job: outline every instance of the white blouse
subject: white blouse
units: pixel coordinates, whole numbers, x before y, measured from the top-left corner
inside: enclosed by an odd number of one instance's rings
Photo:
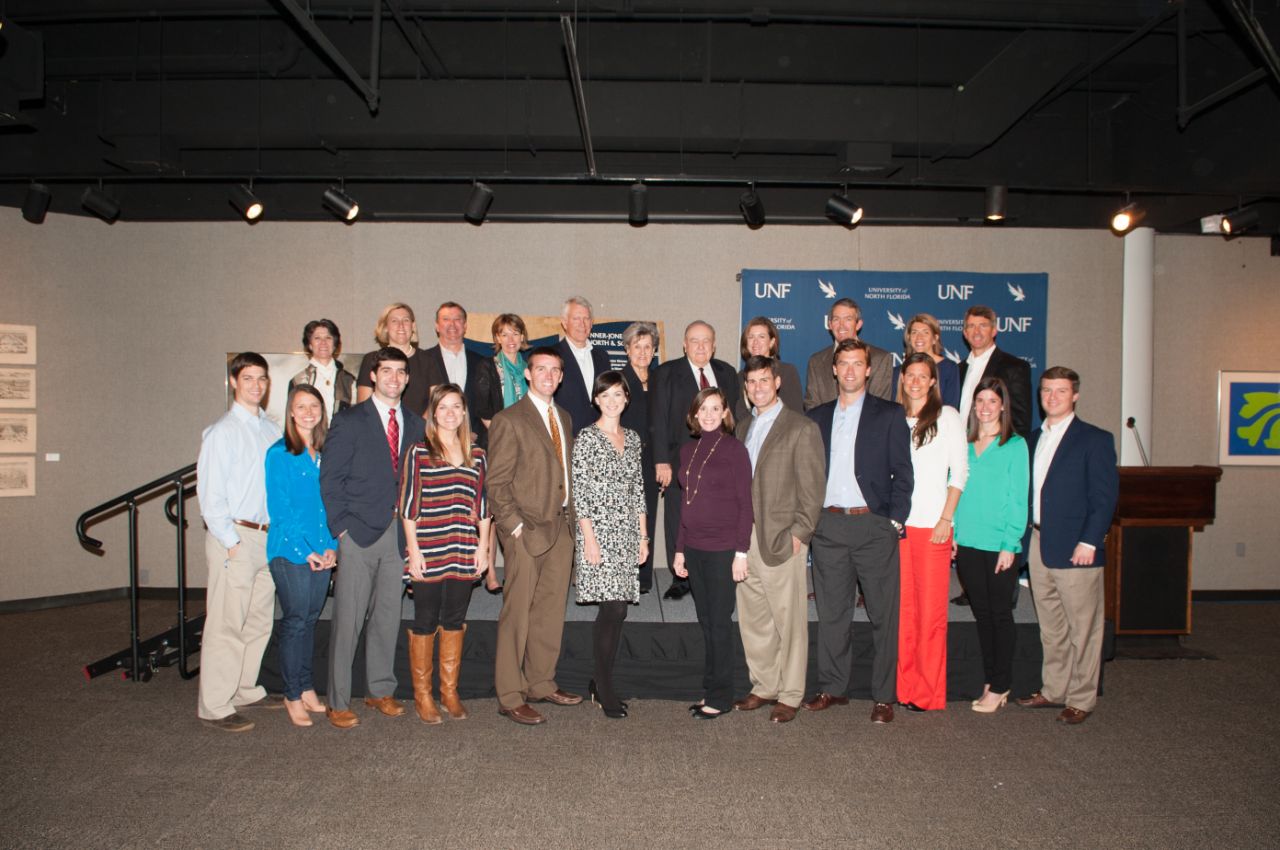
[[[912,527],[933,528],[941,517],[946,501],[948,487],[954,487],[963,491],[968,475],[968,448],[965,429],[959,413],[954,407],[943,406],[937,421],[937,431],[932,440],[917,449],[915,445],[914,432],[917,419],[909,416],[906,421],[913,431],[911,453],[914,475],[914,486],[910,513],[905,524]]]

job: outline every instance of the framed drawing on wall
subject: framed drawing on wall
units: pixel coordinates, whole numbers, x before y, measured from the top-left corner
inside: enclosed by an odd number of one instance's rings
[[[1219,465],[1280,466],[1280,372],[1224,371],[1219,373]]]
[[[18,497],[35,495],[35,458],[32,456],[0,458],[0,497]]]
[[[21,408],[36,408],[36,373],[34,369],[12,368],[0,368],[0,408],[6,409]]]
[[[9,454],[34,453],[36,449],[36,413],[0,413],[0,453]]]
[[[7,324],[0,324],[0,364],[21,365],[36,365],[36,326]]]

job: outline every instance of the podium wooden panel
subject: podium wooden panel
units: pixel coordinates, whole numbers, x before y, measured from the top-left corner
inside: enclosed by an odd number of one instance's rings
[[[1187,467],[1119,467],[1120,498],[1107,541],[1107,561],[1104,573],[1106,618],[1115,623],[1115,634],[1191,634],[1191,573],[1193,532],[1214,521],[1216,514],[1216,485],[1223,473],[1219,467],[1191,466]]]

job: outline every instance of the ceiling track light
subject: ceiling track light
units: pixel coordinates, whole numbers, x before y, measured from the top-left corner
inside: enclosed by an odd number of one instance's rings
[[[1259,213],[1257,207],[1247,207],[1228,213],[1224,213],[1220,225],[1223,234],[1229,236],[1236,236],[1249,228],[1257,226],[1259,221]]]
[[[643,183],[637,182],[630,187],[628,219],[631,226],[640,227],[646,225],[648,221],[647,188]]]
[[[754,183],[751,188],[739,197],[739,208],[747,226],[752,229],[759,229],[765,222],[765,210],[761,199],[754,189]]]
[[[40,224],[44,222],[53,195],[47,186],[37,183],[30,183],[22,207],[22,215],[25,220],[34,224]]]
[[[118,219],[121,210],[120,205],[114,198],[104,192],[101,188],[90,186],[85,190],[80,199],[82,207],[96,215],[108,223],[112,223]]]
[[[863,219],[864,209],[849,198],[847,192],[837,193],[828,198],[825,205],[825,212],[826,216],[836,222],[849,227],[855,226]]]
[[[1135,202],[1129,202],[1113,214],[1110,223],[1111,229],[1117,234],[1124,234],[1136,227],[1145,217],[1146,211]]]
[[[339,218],[347,222],[353,222],[359,214],[359,204],[346,193],[343,188],[331,186],[324,190],[322,197],[322,205]]]
[[[475,182],[471,193],[464,209],[464,218],[472,224],[479,225],[484,221],[494,198],[493,190],[482,182]]]
[[[985,205],[985,221],[989,223],[996,223],[1003,222],[1007,213],[1007,186],[997,184],[987,187]]]
[[[262,202],[254,195],[251,187],[241,184],[236,186],[231,190],[230,202],[250,224],[256,221],[263,215],[264,209]]]

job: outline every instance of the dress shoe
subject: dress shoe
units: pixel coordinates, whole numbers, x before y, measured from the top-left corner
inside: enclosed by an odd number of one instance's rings
[[[679,600],[689,593],[690,589],[687,581],[679,581],[675,583],[664,593],[663,598],[670,600]]]
[[[285,706],[288,717],[292,724],[299,727],[309,727],[313,725],[312,721],[301,699],[297,700],[289,700],[285,699]]]
[[[966,593],[963,592],[955,597],[950,599],[950,603],[959,606],[968,607],[970,603]]]
[[[550,702],[557,705],[566,706],[570,706],[577,705],[583,702],[583,696],[569,693],[561,689],[558,689],[543,697],[533,701],[538,702]]]
[[[994,713],[1007,704],[1008,696],[1009,691],[1001,694],[993,694],[998,698],[995,702],[983,703],[981,699],[973,701],[971,707],[973,711],[981,713]]]
[[[797,709],[788,705],[781,703],[776,703],[771,710],[769,719],[771,723],[780,724],[789,722],[794,719],[797,713]]]
[[[499,709],[499,714],[506,717],[515,722],[522,725],[532,726],[541,724],[545,722],[545,718],[534,709],[526,704],[522,704],[512,709]]]
[[[1016,701],[1019,706],[1030,708],[1058,708],[1065,707],[1060,703],[1054,703],[1044,696],[1042,692],[1038,691],[1027,697],[1017,699]]]
[[[923,713],[928,710],[912,702],[900,703],[908,711],[915,713]]]
[[[222,718],[212,719],[203,719],[202,722],[209,727],[228,732],[245,732],[254,729],[254,722],[234,711],[232,714]]]
[[[364,700],[365,705],[376,710],[386,716],[391,717],[398,717],[405,714],[405,707],[393,696],[384,696],[382,697],[365,697]]]
[[[1070,725],[1078,725],[1086,721],[1091,714],[1091,712],[1069,707],[1064,708],[1057,718],[1058,721]]]
[[[274,694],[268,694],[263,697],[253,702],[237,706],[237,708],[253,708],[276,709],[281,709],[285,708],[285,699],[282,695]]]
[[[894,714],[893,707],[886,703],[876,702],[870,717],[873,723],[882,724],[892,722],[894,718]]]
[[[714,710],[702,704],[697,711],[691,713],[692,718],[700,720],[712,720],[721,716],[724,712]]]
[[[767,706],[778,705],[777,699],[766,699],[761,697],[751,692],[748,696],[733,703],[734,710],[741,711],[752,711]]]
[[[349,709],[345,710],[337,710],[330,708],[326,710],[326,714],[329,721],[334,727],[341,729],[349,729],[359,725],[360,721],[357,715]]]
[[[701,710],[705,704],[704,702],[699,702],[689,705],[687,708],[690,713],[695,713]]]
[[[605,711],[606,715],[613,716],[609,714],[610,709],[605,707],[604,703],[600,698],[599,692],[594,679],[589,681],[588,688],[589,697],[592,703],[600,705]],[[624,717],[629,706],[627,702],[622,700],[617,700],[617,705],[615,710],[619,709],[623,712],[621,716]]]
[[[849,701],[848,697],[838,697],[825,692],[819,692],[802,704],[803,708],[809,711],[814,712],[822,711],[834,705],[848,705]]]

